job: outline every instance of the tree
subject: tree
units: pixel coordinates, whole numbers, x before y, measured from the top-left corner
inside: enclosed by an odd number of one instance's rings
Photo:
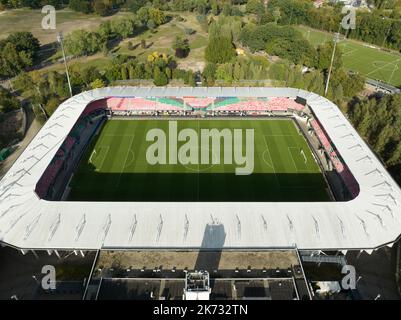
[[[202,81],[204,85],[209,86],[213,86],[215,81],[216,67],[216,65],[212,63],[208,63],[205,67],[202,74]]]
[[[97,31],[103,40],[106,41],[110,39],[113,32],[113,28],[111,23],[110,21],[106,21],[101,23]]]
[[[232,34],[230,28],[225,28],[230,25],[228,25],[217,23],[212,23],[209,28],[209,42],[205,50],[205,58],[208,62],[217,63],[224,63],[230,61],[236,54],[235,48],[232,39]]]
[[[164,86],[168,84],[168,80],[167,76],[164,72],[159,69],[159,67],[155,67],[154,72],[154,76],[153,74],[154,80],[154,84],[157,86]]]
[[[149,19],[149,12],[147,7],[142,7],[137,11],[136,16],[137,19],[143,26],[144,24],[145,26]]]
[[[165,23],[166,22],[166,18],[164,13],[160,10],[156,8],[149,8],[148,12],[149,16],[149,19],[154,21],[153,22],[157,25],[160,25]]]
[[[203,15],[207,13],[207,5],[208,5],[206,0],[196,0],[196,7],[198,14]]]
[[[277,23],[281,17],[281,13],[280,8],[276,7],[277,8],[274,8],[272,15],[273,15],[275,23]]]
[[[185,39],[177,35],[175,41],[173,45],[173,49],[175,50],[175,56],[179,58],[183,58],[187,57],[190,51],[190,47],[187,39]]]
[[[218,4],[216,0],[213,0],[211,3],[211,13],[214,15],[218,15],[219,13],[219,8]]]
[[[232,64],[228,63],[225,63],[218,66],[216,72],[216,78],[219,79],[223,80],[230,83],[233,79],[233,71]]]
[[[102,45],[102,52],[105,57],[107,57],[109,54],[109,50],[107,42],[104,42]]]
[[[0,86],[0,114],[14,110],[20,107],[20,105],[17,99],[12,95],[10,91]]]
[[[149,27],[147,28],[153,31],[156,27],[157,26],[155,22],[153,21],[155,20],[150,19],[147,23],[147,25],[145,26]]]
[[[119,36],[124,39],[129,37],[133,34],[135,25],[133,21],[134,20],[132,20],[128,18],[121,18],[123,19],[119,19],[112,21],[111,28],[113,33],[117,34]]]
[[[327,42],[323,44],[318,46],[317,51],[317,67],[322,70],[328,70],[330,66],[334,44],[331,42]],[[342,56],[340,48],[337,46],[333,62],[333,70],[341,67],[342,65]]]
[[[16,49],[15,45],[11,43],[7,43],[2,49],[1,51],[0,62],[0,73],[3,77],[12,76],[17,74],[24,69],[22,68],[23,63],[20,58]]]
[[[230,4],[226,3],[223,6],[222,10],[222,14],[225,16],[230,16],[232,13],[232,6],[231,8]]]
[[[13,43],[16,47],[17,51],[25,51],[27,55],[28,55],[33,59],[35,59],[40,49],[40,44],[38,39],[34,37],[32,33],[30,32],[15,32],[8,36],[6,40],[4,41]]]
[[[210,39],[208,45],[205,50],[205,57],[208,62],[217,63],[222,63],[227,62],[234,58],[236,54],[235,48],[230,38],[226,37],[219,37]]]
[[[137,11],[144,6],[145,6],[146,2],[146,0],[127,0],[127,7],[131,12],[135,13],[139,12]]]
[[[5,39],[0,41],[0,78],[5,78],[17,75],[22,71],[32,66],[40,47],[39,42],[30,32],[17,32],[12,34]]]
[[[353,105],[349,108],[348,115],[349,119],[356,128],[360,135],[366,139],[366,140],[380,156],[386,165],[390,166],[390,171],[399,183],[401,182],[401,156],[401,133],[398,129],[401,125],[401,112],[399,106],[401,102],[401,94],[385,95],[381,97],[375,97],[364,99]]]
[[[265,7],[262,1],[263,0],[248,0],[247,4],[246,5],[246,12],[249,13],[257,14],[261,14],[265,12]]]
[[[65,42],[64,40],[67,53],[77,56],[89,55],[93,54],[97,52],[101,49],[102,44],[98,42],[99,35],[95,33],[82,30],[75,30],[70,34],[66,37]]]
[[[45,111],[48,116],[51,116],[58,107],[59,106],[61,102],[59,98],[54,96],[49,98],[44,106]]]
[[[111,12],[111,6],[109,3],[105,3],[104,0],[94,0],[93,5],[94,12],[101,16],[106,16],[110,14]]]
[[[87,14],[91,12],[91,5],[89,0],[70,0],[69,3],[69,7],[73,10],[79,12],[85,13]]]

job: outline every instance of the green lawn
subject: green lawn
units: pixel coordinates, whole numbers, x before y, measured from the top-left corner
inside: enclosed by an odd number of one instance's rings
[[[78,201],[247,201],[329,201],[324,179],[313,157],[303,136],[298,131],[292,120],[221,120],[177,120],[178,132],[184,128],[191,128],[198,132],[202,129],[254,129],[254,172],[249,175],[235,175],[235,167],[244,167],[235,163],[226,165],[222,164],[222,155],[220,164],[162,164],[150,165],[146,158],[146,151],[153,142],[148,142],[145,138],[148,131],[153,128],[161,128],[168,134],[169,120],[112,120],[107,122],[99,135],[94,140],[84,156],[70,185],[71,189],[69,200]],[[210,158],[217,157],[216,150],[212,153],[211,148],[207,151]],[[223,142],[221,141],[221,152],[223,156]],[[178,142],[179,149],[185,142]],[[199,146],[199,156],[203,152]],[[245,133],[243,133],[243,145],[245,140]]]
[[[343,56],[343,62],[345,67],[353,71],[359,72],[369,78],[380,80],[395,86],[401,86],[401,55],[394,52],[388,52],[377,49],[366,43],[362,43],[352,40],[341,40],[338,47],[342,50]],[[309,40],[315,46],[328,41],[332,41],[333,35],[329,33],[302,26],[297,26],[298,30],[302,32],[305,38]]]

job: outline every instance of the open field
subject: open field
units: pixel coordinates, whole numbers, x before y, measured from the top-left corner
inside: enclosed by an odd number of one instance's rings
[[[254,169],[251,175],[235,175],[235,169],[246,164],[223,164],[225,146],[222,139],[220,143],[220,152],[211,147],[197,147],[199,158],[205,151],[209,158],[209,164],[180,164],[149,164],[146,155],[148,149],[154,142],[146,142],[146,134],[150,129],[161,128],[168,136],[170,121],[164,120],[113,120],[106,122],[105,126],[89,147],[70,185],[71,189],[69,200],[80,201],[88,200],[101,201],[310,201],[325,201],[329,200],[324,179],[313,157],[305,139],[299,132],[292,120],[181,120],[177,121],[178,131],[185,128],[193,128],[199,135],[202,129],[242,129],[242,154],[245,155],[245,129],[254,129]],[[178,141],[178,150],[185,143]],[[215,159],[218,164],[213,164],[211,159]]]
[[[383,81],[395,86],[401,86],[401,55],[394,52],[387,52],[374,47],[366,43],[363,43],[352,40],[345,39],[340,41],[339,48],[341,48],[343,55],[343,62],[345,67],[353,71],[359,72],[369,78]],[[302,26],[297,26],[298,30],[302,32],[306,39],[307,39],[315,46],[328,41],[332,41],[333,35],[329,33]]]
[[[17,31],[30,31],[34,36],[38,38],[42,45],[57,41],[56,40],[57,33],[61,31],[66,34],[78,29],[93,30],[99,26],[101,22],[115,18],[117,16],[123,16],[129,14],[123,12],[107,17],[102,17],[92,14],[88,15],[69,10],[70,9],[57,10],[56,15],[56,30],[46,30],[42,29],[41,22],[45,15],[41,13],[41,10],[23,9],[16,9],[14,10],[7,10],[0,15],[0,40],[6,37],[10,34]]]

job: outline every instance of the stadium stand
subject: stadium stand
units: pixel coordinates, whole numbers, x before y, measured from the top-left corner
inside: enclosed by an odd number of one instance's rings
[[[357,196],[359,192],[359,186],[349,169],[343,162],[340,158],[339,154],[334,149],[328,137],[316,119],[311,119],[310,123],[314,131],[331,161],[334,167],[341,177],[346,187],[353,197]]]
[[[129,111],[133,110],[140,111],[180,111],[184,110],[184,105],[180,104],[176,101],[172,99],[163,98],[157,99],[147,99],[135,97],[129,98],[107,98],[107,107],[113,111]]]
[[[106,101],[103,99],[88,104],[81,116],[57,152],[51,163],[46,169],[36,185],[35,191],[40,198],[49,199],[60,195],[60,191],[65,184],[68,173],[74,166],[75,161],[79,158],[81,152],[96,130],[98,126],[105,118]]]
[[[209,110],[212,109],[218,111],[271,111],[269,112],[277,111],[281,111],[286,112],[290,110],[294,110],[300,112],[305,108],[303,105],[298,103],[291,99],[287,98],[267,98],[250,99],[242,100],[238,98],[232,97],[230,98],[220,99],[215,101],[213,106],[208,108]]]
[[[215,98],[206,98],[188,97],[184,97],[183,100],[185,104],[195,109],[200,109],[205,108],[212,104],[214,102]]]

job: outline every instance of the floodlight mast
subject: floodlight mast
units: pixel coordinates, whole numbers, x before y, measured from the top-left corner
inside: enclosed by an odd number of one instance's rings
[[[331,75],[333,65],[335,54],[337,42],[339,41],[339,34],[338,32],[334,34],[334,40],[333,38],[334,44],[331,60],[328,74],[325,88],[324,95],[327,96],[328,89]]]
[[[63,36],[62,32],[59,32],[57,36],[57,41],[60,43],[62,51],[64,63],[65,66],[67,79],[69,87],[70,94],[71,98],[73,96],[71,84],[69,74],[67,63],[66,59],[65,52],[63,44]]]

